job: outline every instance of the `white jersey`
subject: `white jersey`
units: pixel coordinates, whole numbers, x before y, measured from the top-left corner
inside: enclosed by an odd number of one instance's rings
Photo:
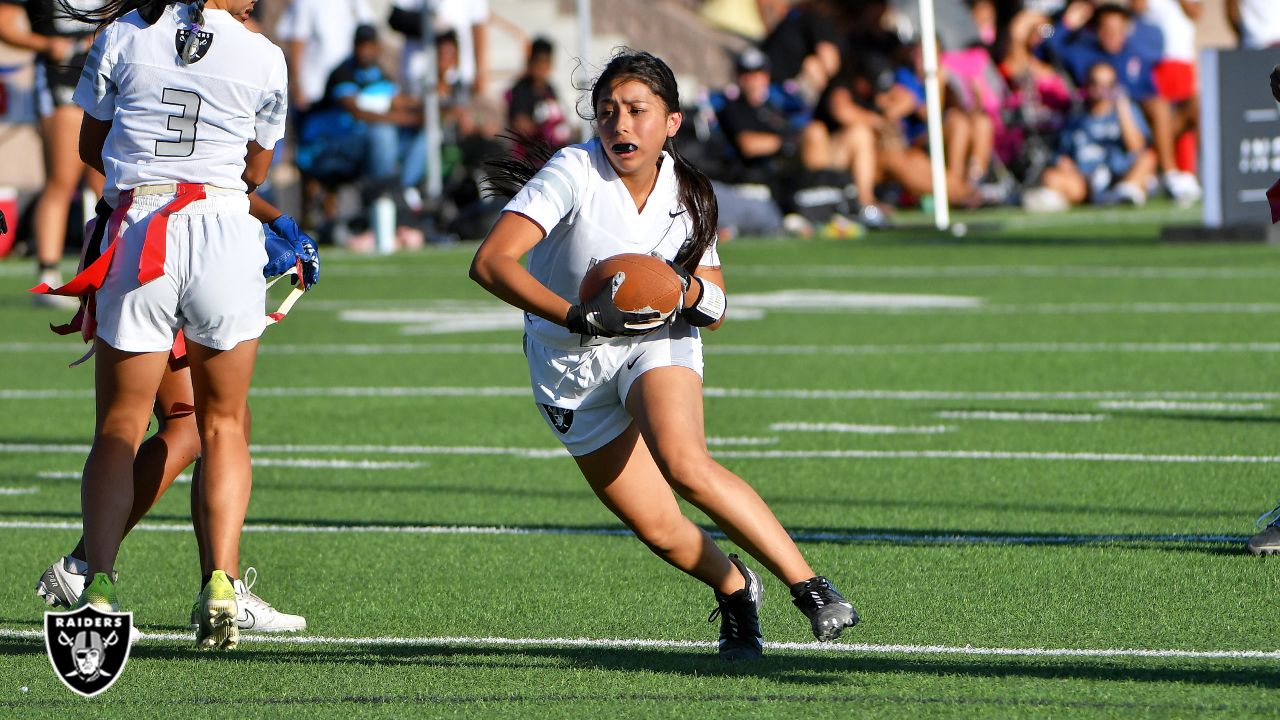
[[[547,235],[528,254],[527,269],[537,280],[570,303],[579,303],[578,288],[588,269],[598,261],[622,253],[655,254],[672,261],[692,234],[692,223],[685,208],[679,203],[675,164],[664,152],[658,178],[642,212],[637,210],[633,198],[609,162],[598,137],[586,143],[562,148],[503,209],[520,214],[537,223]],[[581,347],[581,338],[559,325],[526,312],[525,325],[527,335],[548,346],[568,349]],[[720,262],[715,242],[701,258],[699,265],[718,267]]]
[[[1142,19],[1160,29],[1164,37],[1164,59],[1185,63],[1196,63],[1195,22],[1186,14],[1179,0],[1150,0]]]
[[[121,191],[147,185],[180,182],[203,183],[230,189],[248,190],[243,178],[247,142],[253,141],[270,150],[283,137],[287,107],[287,72],[282,51],[261,35],[251,32],[226,11],[205,9],[198,60],[187,66],[180,61],[178,52],[191,28],[188,5],[169,5],[156,24],[148,26],[136,11],[109,25],[95,40],[75,93],[75,100],[92,118],[113,123],[103,150],[108,190]]]

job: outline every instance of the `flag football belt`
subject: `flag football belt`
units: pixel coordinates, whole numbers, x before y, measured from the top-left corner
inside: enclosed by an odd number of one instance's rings
[[[58,288],[52,288],[45,282],[30,289],[31,293],[75,297],[80,298],[81,306],[70,322],[57,326],[51,324],[50,329],[58,335],[68,335],[79,331],[86,344],[96,336],[96,293],[103,285],[118,246],[124,219],[134,200],[138,197],[173,194],[174,198],[155,212],[148,224],[139,261],[138,276],[139,284],[144,285],[162,276],[166,257],[168,221],[171,215],[212,194],[243,194],[243,191],[196,183],[169,183],[142,186],[120,193],[117,206],[108,217],[105,230],[95,227],[91,238],[87,238],[82,250],[81,269],[70,281]],[[296,288],[276,312],[268,315],[269,325],[279,322],[292,307],[302,290]],[[185,360],[185,343],[178,340],[169,362]],[[93,240],[105,237],[110,241],[97,257],[92,256],[102,244]],[[94,351],[91,347],[86,354],[70,365],[77,366],[93,355]],[[296,273],[301,279],[301,272],[296,267],[286,274]]]

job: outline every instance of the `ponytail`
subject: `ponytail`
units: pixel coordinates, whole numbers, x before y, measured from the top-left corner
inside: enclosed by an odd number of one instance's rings
[[[180,54],[180,58],[184,65],[190,65],[199,59],[198,53],[200,44],[199,35],[201,29],[204,24],[204,11],[206,0],[193,0],[189,5],[192,24]]]
[[[102,28],[136,10],[147,24],[154,24],[162,16],[164,9],[175,0],[108,0],[95,10],[88,11],[77,8],[71,0],[57,0],[61,13],[70,19]],[[204,1],[200,1],[201,9]]]
[[[668,138],[664,148],[675,164],[674,168],[677,181],[679,202],[689,214],[692,226],[692,237],[687,239],[678,252],[674,261],[690,273],[695,271],[703,256],[715,242],[718,224],[718,202],[708,177],[680,154],[675,147],[674,138]]]
[[[543,139],[512,130],[508,130],[498,136],[511,141],[514,151],[502,157],[497,157],[486,160],[484,164],[489,172],[482,182],[482,189],[485,197],[510,199],[515,196],[550,159],[556,151]]]

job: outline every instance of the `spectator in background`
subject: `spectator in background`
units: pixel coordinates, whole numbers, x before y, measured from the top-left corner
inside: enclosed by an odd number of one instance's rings
[[[1042,28],[1053,28],[1047,17],[1030,11],[1016,13],[1010,24],[1008,49],[999,67],[1010,88],[1010,95],[1007,102],[1009,132],[997,139],[997,152],[1002,162],[1021,180],[1028,183],[1038,180],[1041,172],[1053,162],[1058,144],[1058,135],[1064,125],[1073,101],[1072,90],[1064,76],[1037,56],[1037,50],[1044,39]]]
[[[45,181],[34,211],[34,227],[38,280],[52,287],[62,286],[59,264],[63,254],[71,205],[76,199],[82,178],[87,179],[96,194],[101,194],[105,178],[82,163],[77,149],[83,112],[72,99],[95,29],[92,25],[70,20],[61,14],[56,0],[0,0],[0,42],[36,52],[36,104],[44,147]],[[33,302],[38,306],[72,309],[78,304],[74,298],[37,294]]]
[[[1280,3],[1275,0],[1226,0],[1226,11],[1228,19],[1240,38],[1241,47],[1249,49],[1262,49],[1280,46]]]
[[[323,100],[328,79],[334,69],[353,54],[352,31],[355,27],[372,23],[373,17],[364,0],[291,0],[276,27],[276,36],[282,43],[289,64],[290,108],[304,114],[312,105]]]
[[[313,105],[323,100],[329,76],[338,65],[352,55],[352,28],[372,22],[373,16],[363,0],[291,0],[277,23],[276,34],[285,52],[289,73],[290,107],[300,138],[320,132],[320,128],[308,128],[308,115]],[[298,164],[301,172],[301,203],[298,219],[303,227],[317,227],[311,216],[314,198],[319,194],[324,196],[324,215],[329,218],[333,213],[333,196],[325,190],[325,183],[308,173],[303,161]]]
[[[723,105],[715,112],[721,130],[732,148],[734,156],[726,182],[712,180],[720,208],[720,225],[727,237],[736,233],[753,234],[774,234],[782,228],[782,216],[776,197],[790,184],[788,180],[798,164],[798,146],[802,130],[810,115],[802,100],[781,86],[771,84],[768,57],[758,49],[749,48],[736,58],[736,83],[725,90]]]
[[[366,183],[381,185],[397,181],[402,142],[402,130],[411,135],[418,131],[423,120],[420,101],[400,93],[397,85],[378,64],[381,48],[376,29],[370,25],[362,25],[355,30],[352,56],[339,65],[329,77],[322,105],[338,112],[341,127],[346,129],[345,141],[361,148],[362,178]]]
[[[394,0],[390,20],[390,27],[406,37],[402,59],[401,80],[408,93],[420,97],[425,80],[426,65],[422,41],[422,15],[426,1],[434,14],[436,33],[455,32],[458,51],[457,74],[472,98],[484,96],[488,91],[489,74],[487,57],[488,45],[487,25],[490,19],[489,0]]]
[[[1176,163],[1180,171],[1194,172],[1196,165],[1196,139],[1195,132],[1198,128],[1199,107],[1196,72],[1196,24],[1202,9],[1201,0],[1132,0],[1132,8],[1146,22],[1160,29],[1164,39],[1163,58],[1154,67],[1154,80],[1157,92],[1171,104],[1173,112]]]
[[[1023,206],[1032,211],[1057,211],[1090,200],[1099,204],[1125,203],[1140,206],[1146,202],[1146,187],[1153,181],[1157,164],[1154,153],[1150,150],[1148,130],[1139,111],[1126,95],[1113,67],[1108,62],[1098,62],[1087,71],[1087,109],[1072,116],[1062,135],[1061,154],[1054,166],[1046,169],[1042,177],[1042,187],[1026,192]]]
[[[798,92],[810,103],[816,100],[841,68],[841,24],[837,8],[825,0],[802,0],[796,3],[765,39],[761,48],[769,58],[772,82],[779,84],[794,80],[798,85]]]
[[[1175,149],[1175,128],[1172,108],[1168,100],[1157,93],[1153,80],[1155,59],[1163,54],[1162,43],[1160,53],[1153,52],[1154,37],[1159,31],[1149,26],[1135,34],[1132,16],[1128,9],[1112,3],[1104,4],[1094,9],[1091,3],[1078,0],[1067,7],[1056,31],[1046,43],[1062,61],[1079,85],[1087,84],[1089,69],[1098,62],[1110,63],[1129,97],[1139,104],[1150,125],[1165,188],[1178,203],[1187,204],[1198,201],[1202,193],[1195,175],[1178,170]]]
[[[509,128],[518,136],[537,139],[554,150],[568,144],[570,137],[570,129],[567,118],[550,80],[553,67],[553,46],[550,40],[538,37],[531,44],[525,73],[507,93],[508,111],[507,119]],[[522,156],[527,151],[517,144],[515,151]]]

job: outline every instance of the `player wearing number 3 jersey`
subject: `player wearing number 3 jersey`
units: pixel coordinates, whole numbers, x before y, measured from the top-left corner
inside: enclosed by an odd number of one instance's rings
[[[113,205],[100,258],[60,291],[64,294],[96,293],[97,416],[94,443],[84,468],[82,499],[89,582],[79,603],[116,604],[112,572],[133,503],[133,466],[176,333],[183,331],[189,358],[204,477],[200,507],[214,567],[199,598],[197,642],[204,648],[231,648],[237,643],[236,603],[231,581],[238,573],[238,539],[248,502],[251,470],[244,428],[248,393],[259,338],[266,324],[263,229],[250,214],[247,194],[265,179],[274,147],[284,134],[287,92],[285,59],[279,48],[242,26],[255,0],[198,0],[188,3],[159,0],[116,0],[84,18],[104,22],[90,51],[74,97],[86,114],[79,141],[82,160],[106,174],[106,199]]]
[[[728,661],[759,657],[764,645],[758,617],[763,588],[760,578],[734,555],[726,555],[705,531],[683,516],[673,491],[703,511],[731,539],[790,587],[794,603],[809,619],[816,638],[831,641],[859,620],[856,612],[825,577],[817,576],[767,505],[749,485],[709,456],[703,433],[701,329],[716,329],[724,318],[723,278],[716,246],[716,204],[708,179],[677,153],[673,139],[682,121],[676,81],[667,64],[647,52],[623,52],[613,58],[591,89],[596,139],[559,151],[541,170],[522,160],[499,161],[491,185],[501,194],[515,195],[475,255],[470,275],[495,295],[526,311],[525,347],[536,403],[598,497],[660,557],[714,589],[721,621],[719,654]],[[592,263],[620,253],[651,253],[671,263],[685,282],[684,302],[670,318],[622,311],[613,302],[611,282],[594,298],[578,297],[580,283]],[[518,261],[528,254],[527,269]]]

